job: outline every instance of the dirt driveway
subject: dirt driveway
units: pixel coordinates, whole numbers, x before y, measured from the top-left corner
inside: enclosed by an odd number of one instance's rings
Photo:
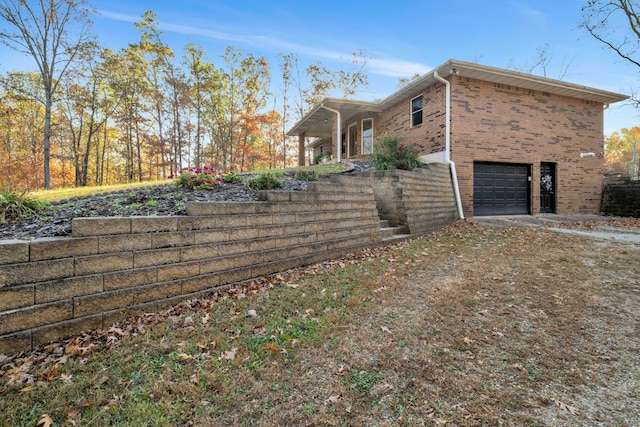
[[[478,217],[472,218],[473,222],[489,226],[534,226],[547,227],[549,230],[580,235],[604,241],[627,243],[633,245],[640,245],[640,219],[609,217],[597,215],[566,215],[544,214],[537,217],[527,215]]]

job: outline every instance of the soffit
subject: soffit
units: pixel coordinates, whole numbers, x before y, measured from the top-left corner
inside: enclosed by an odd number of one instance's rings
[[[452,74],[503,85],[527,89],[601,103],[606,105],[628,99],[628,96],[594,88],[519,72],[455,60],[451,60],[435,69],[440,77],[446,78]],[[382,105],[389,106],[406,99],[411,96],[416,94],[437,82],[432,71],[389,97],[382,101]]]
[[[292,129],[287,132],[288,135],[298,135],[304,133],[308,136],[323,137],[331,137],[333,121],[336,113],[324,107],[340,111],[342,122],[346,122],[352,117],[361,113],[375,113],[381,111],[381,104],[374,102],[360,101],[345,99],[329,98],[325,98],[321,103],[317,105],[302,118]]]

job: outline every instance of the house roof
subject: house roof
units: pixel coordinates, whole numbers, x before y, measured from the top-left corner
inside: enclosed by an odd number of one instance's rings
[[[325,98],[304,116],[287,134],[292,135],[298,135],[304,133],[308,136],[327,137],[331,136],[334,113],[324,107],[340,111],[343,120],[361,112],[379,112],[427,88],[438,81],[434,76],[434,70],[441,77],[446,78],[452,74],[484,81],[586,100],[601,103],[605,105],[625,100],[629,98],[625,95],[562,81],[504,69],[486,66],[452,59],[443,64],[379,102],[360,101],[347,99]]]

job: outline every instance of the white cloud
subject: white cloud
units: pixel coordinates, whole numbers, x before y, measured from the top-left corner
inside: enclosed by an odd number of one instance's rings
[[[212,39],[237,43],[244,43],[263,48],[285,52],[293,52],[299,55],[303,55],[315,60],[350,61],[353,52],[346,53],[310,45],[297,43],[263,35],[242,35],[212,30],[195,26],[175,24],[159,21],[159,26],[163,30],[180,34],[200,36]],[[422,75],[434,68],[427,65],[394,58],[369,58],[368,65],[370,73],[388,77],[409,77],[416,73]],[[113,20],[127,22],[137,22],[141,17],[100,10],[101,16]]]
[[[538,26],[542,27],[546,26],[547,21],[547,17],[544,13],[540,11],[524,5],[520,3],[519,8],[520,12],[526,16],[528,20]]]
[[[394,77],[410,77],[415,74],[424,75],[435,67],[433,67],[422,63],[418,63],[392,58],[383,58],[381,59],[375,58],[370,60],[369,64],[371,68],[371,72],[385,76]]]

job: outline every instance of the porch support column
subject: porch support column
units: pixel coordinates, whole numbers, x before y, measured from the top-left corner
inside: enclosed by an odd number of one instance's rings
[[[298,135],[298,166],[305,166],[305,154],[306,150],[305,145],[306,134],[304,132]]]

